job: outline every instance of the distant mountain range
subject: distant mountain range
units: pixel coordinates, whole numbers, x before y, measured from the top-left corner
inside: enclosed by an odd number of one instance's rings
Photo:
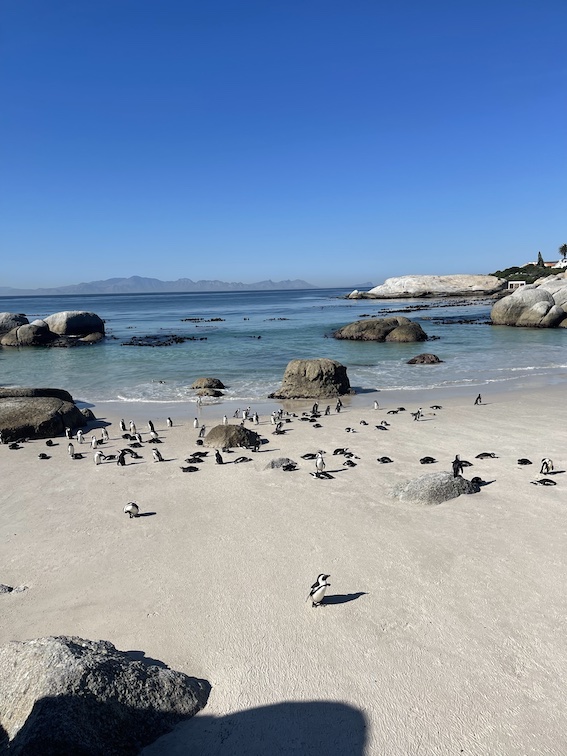
[[[217,280],[202,280],[195,282],[187,278],[182,278],[175,281],[162,281],[158,279],[135,276],[125,278],[116,278],[59,287],[28,289],[20,289],[8,287],[0,287],[0,296],[82,295],[138,293],[196,292],[253,291],[282,290],[315,289],[320,288],[302,280],[288,280],[276,282],[270,280],[247,284],[235,282],[225,282]]]

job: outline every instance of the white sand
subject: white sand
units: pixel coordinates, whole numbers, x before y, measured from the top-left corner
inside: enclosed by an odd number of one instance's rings
[[[191,408],[167,408],[151,417],[165,442],[158,447],[167,461],[154,464],[150,445],[143,444],[141,464],[94,466],[91,449],[83,444],[86,460],[71,461],[64,438],[50,451],[42,440],[30,442],[19,452],[0,446],[2,567],[0,582],[29,589],[0,596],[0,642],[61,634],[109,640],[122,650],[139,650],[173,668],[210,681],[213,690],[203,712],[145,750],[147,756],[256,754],[505,755],[567,754],[567,714],[564,689],[567,672],[567,474],[556,474],[556,487],[533,486],[542,456],[552,457],[557,471],[567,469],[565,398],[558,387],[535,393],[482,394],[486,404],[473,407],[474,396],[419,395],[426,419],[413,422],[417,396],[405,395],[407,412],[389,416],[385,412],[401,402],[393,393],[376,395],[384,409],[372,411],[373,394],[347,403],[343,412],[322,418],[321,430],[295,419],[284,436],[275,436],[265,413],[258,430],[270,441],[249,463],[216,466],[211,452],[198,473],[182,474],[183,459],[196,449]],[[492,482],[479,492],[432,508],[398,503],[388,496],[392,484],[438,470],[448,470],[456,452],[475,464],[464,472]],[[147,439],[143,406],[117,405],[94,411],[112,421],[107,454],[125,445],[118,428],[118,417],[134,418]],[[314,609],[305,598],[319,571],[331,573],[327,605]],[[299,457],[323,447],[332,481],[313,479],[314,464]],[[200,410],[208,428],[235,408],[222,404]],[[299,471],[264,470],[266,463],[281,455],[300,462]],[[359,457],[356,468],[346,469],[332,451],[346,445]],[[130,520],[121,510],[132,499],[148,516]],[[440,460],[437,465],[421,466],[418,459],[428,454]],[[499,459],[476,460],[476,453],[495,452]],[[392,425],[382,433],[373,426],[384,418]],[[394,464],[379,465],[376,457],[392,456]],[[519,457],[531,458],[533,466],[518,467]],[[171,430],[164,423],[168,413],[178,422]],[[50,461],[37,460],[42,450],[52,455]],[[444,405],[435,415],[429,404]],[[241,453],[224,454],[226,463]],[[295,405],[300,412],[313,402]]]

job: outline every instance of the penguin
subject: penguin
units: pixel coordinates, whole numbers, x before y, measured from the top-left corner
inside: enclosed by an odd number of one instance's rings
[[[195,472],[199,470],[199,468],[195,466],[188,466],[187,467],[183,467],[179,468],[185,473],[190,472]]]
[[[310,591],[305,601],[311,599],[312,607],[320,606],[325,595],[327,587],[330,587],[330,583],[327,582],[330,575],[326,574],[319,574],[315,583],[311,587]]]
[[[322,452],[318,452],[315,459],[315,464],[316,472],[317,474],[321,474],[325,469],[325,463]]]
[[[129,515],[130,519],[139,517],[139,506],[134,502],[129,502],[123,509],[124,513]]]
[[[77,433],[76,437],[79,444],[82,444],[84,440],[84,435],[82,430],[78,430]]]
[[[98,445],[98,442],[95,436],[93,435],[91,438],[91,447],[92,449],[96,449]]]
[[[124,419],[121,419],[119,425],[121,431],[124,432],[126,431],[126,427]]]
[[[541,461],[541,465],[540,474],[548,474],[552,471],[554,470],[554,465],[551,459],[547,458],[543,458]]]
[[[17,450],[23,448],[16,442],[11,442],[13,443],[9,443],[8,448],[11,450]],[[71,444],[68,446],[72,446]],[[72,453],[70,452],[69,452],[70,454]]]
[[[46,446],[50,447],[54,446],[54,442],[50,439],[49,438],[46,442]]]
[[[196,430],[199,426],[198,418],[195,417],[193,422],[193,426]]]
[[[392,463],[393,461],[392,459],[386,456],[384,456],[382,457],[377,459],[378,462],[382,464]]]
[[[379,409],[379,405],[378,401],[375,400],[373,404],[373,408],[374,410],[378,410]]]
[[[420,459],[420,461],[421,464],[430,464],[435,463],[438,461],[437,460],[429,456],[427,456]]]
[[[124,466],[126,465],[125,458],[125,452],[126,451],[122,450],[118,454],[116,462],[118,466]]]
[[[173,422],[171,418],[172,417],[167,417],[166,422],[168,428],[173,427]]]
[[[69,441],[72,437],[72,435],[71,428],[67,427],[65,429],[65,434],[68,440],[69,438]]]
[[[452,463],[452,467],[453,475],[454,478],[458,477],[463,471],[463,466],[460,459],[458,453]]]
[[[440,405],[432,405],[430,408],[434,410],[441,410],[442,408],[442,406]]]
[[[153,431],[150,431],[151,440],[155,442],[155,441],[159,441],[159,438],[157,433],[155,430],[151,430]]]
[[[386,413],[389,415],[398,414],[399,410],[390,410]]]
[[[105,443],[109,441],[109,435],[107,430],[105,429],[107,428],[102,428],[101,435],[102,433],[102,442]]]
[[[150,419],[148,422],[148,428],[150,432],[155,432],[155,430],[153,422]]]
[[[223,416],[222,422],[223,426],[229,425],[228,424],[228,418],[226,414],[224,415]]]
[[[164,462],[163,457],[158,449],[154,448],[152,451],[153,457],[155,462]]]
[[[70,442],[67,447],[69,456],[73,457],[74,453],[74,445]]]
[[[484,452],[479,454],[474,458],[481,459],[494,458],[498,458],[496,454],[494,453],[492,453]]]
[[[70,457],[74,460],[84,459],[84,455],[80,453],[75,453]]]
[[[219,451],[217,450],[215,450],[215,460],[216,464],[223,464],[223,459]]]
[[[41,453],[38,455],[38,459],[44,460],[46,459],[50,459],[50,456],[44,453]]]
[[[350,467],[355,467],[357,463],[354,462],[350,459],[346,459],[343,463],[343,465]]]
[[[345,455],[348,450],[348,448],[337,448],[333,451],[333,455]]]
[[[130,421],[129,425],[130,433],[132,434],[136,434],[137,430],[134,421]]]
[[[480,488],[480,486],[484,485],[484,481],[479,477],[475,476],[470,481],[472,485],[478,488]]]
[[[382,423],[380,425],[376,425],[375,427],[377,430],[386,431],[388,430],[388,428],[386,424]]]
[[[532,463],[529,459],[525,458],[520,458],[522,459],[518,459],[517,464],[522,466],[527,465],[531,465]]]
[[[137,432],[137,433],[134,434],[133,438],[130,439],[133,440],[135,439],[136,442],[141,445],[143,442],[143,440],[141,434]]]
[[[94,454],[93,456],[95,464],[96,465],[98,465],[107,458],[105,456],[100,450],[97,450]]]
[[[240,463],[247,462],[251,461],[251,458],[245,457],[246,456],[241,456],[232,461],[235,463]]]
[[[199,439],[203,439],[206,433],[206,426],[203,424],[202,424],[199,431]]]
[[[534,484],[539,485],[550,486],[554,486],[556,485],[556,481],[554,481],[548,478],[544,478],[536,481],[530,481]]]
[[[368,425],[368,422],[364,420],[362,420],[358,423],[361,425],[366,426]]]

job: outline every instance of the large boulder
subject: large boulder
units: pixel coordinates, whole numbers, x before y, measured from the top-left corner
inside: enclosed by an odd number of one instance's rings
[[[436,505],[455,498],[462,494],[468,494],[478,492],[478,487],[473,483],[459,476],[454,477],[452,472],[437,472],[424,475],[403,484],[399,484],[392,489],[392,496],[400,501],[425,505]]]
[[[306,360],[293,360],[288,363],[283,377],[281,389],[269,395],[269,398],[284,399],[297,399],[306,398],[310,399],[331,398],[352,393],[345,366],[333,360],[323,358]]]
[[[333,333],[334,338],[340,339],[366,341],[376,341],[381,342],[388,341],[411,342],[425,341],[428,337],[420,325],[403,316],[396,316],[392,317],[367,319],[356,321],[345,326]]]
[[[0,343],[3,346],[19,347],[24,346],[44,346],[53,342],[58,337],[50,331],[47,325],[44,321],[35,321],[30,324],[25,324],[17,327],[2,336]]]
[[[18,756],[133,756],[182,721],[193,716],[206,705],[210,687],[207,682],[170,669],[161,663],[150,660],[135,660],[126,652],[118,651],[109,641],[93,641],[64,636],[43,638],[22,642],[13,641],[0,648],[0,725],[7,734],[9,753]]]
[[[82,311],[63,311],[53,314],[45,318],[51,332],[61,335],[76,336],[86,336],[93,333],[99,333],[104,334],[105,330],[104,322],[99,316],[92,312]]]
[[[225,389],[225,385],[220,380],[216,378],[206,377],[201,377],[194,381],[190,388],[193,389],[203,389],[207,388],[214,389]]]
[[[555,302],[553,295],[541,286],[530,285],[516,289],[511,294],[496,302],[493,306],[491,312],[491,320],[494,325],[505,325],[529,327],[553,327],[559,325],[567,316],[567,312]]]
[[[28,324],[29,320],[25,315],[21,314],[6,312],[2,312],[0,315],[0,334],[6,333],[19,326]]]
[[[242,425],[217,425],[211,429],[204,439],[204,445],[217,448],[229,448],[236,447],[253,448],[259,446],[260,442],[260,435]]]
[[[399,298],[468,296],[485,296],[492,295],[503,290],[507,284],[505,280],[489,275],[476,275],[460,274],[458,275],[412,275],[389,278],[381,285],[375,287],[366,292],[352,292],[348,297],[353,298],[386,299]]]
[[[24,438],[46,438],[63,434],[66,427],[75,428],[84,427],[87,423],[87,419],[73,402],[72,398],[65,391],[59,395],[52,393],[60,391],[56,389],[0,389],[0,428],[3,438],[8,441]],[[60,397],[67,394],[69,400]]]

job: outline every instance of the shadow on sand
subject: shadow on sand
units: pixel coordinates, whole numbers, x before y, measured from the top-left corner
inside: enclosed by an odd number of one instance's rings
[[[288,702],[241,711],[222,717],[207,716],[206,709],[189,721],[178,726],[174,732],[161,738],[142,752],[142,756],[343,756],[363,756],[365,751],[367,723],[364,714],[354,707],[341,703],[326,701],[311,701],[307,702]]]

